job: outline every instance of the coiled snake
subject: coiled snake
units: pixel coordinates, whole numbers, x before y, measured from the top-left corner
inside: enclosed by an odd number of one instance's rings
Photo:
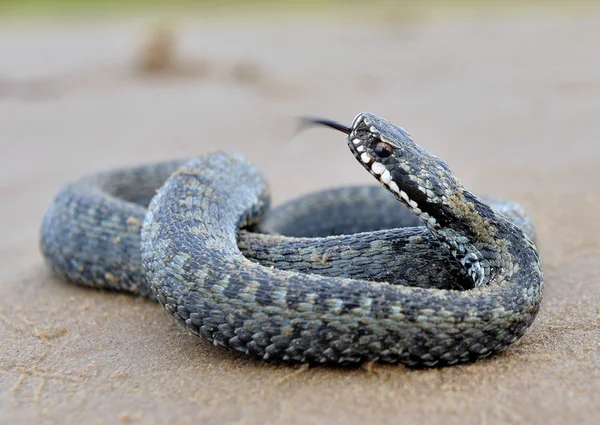
[[[192,333],[216,344],[265,359],[316,363],[397,362],[416,367],[448,365],[473,361],[502,351],[521,337],[532,323],[541,305],[543,285],[542,266],[533,238],[533,227],[518,205],[478,197],[466,190],[444,162],[416,145],[405,130],[373,114],[360,113],[350,127],[320,118],[307,120],[346,132],[348,147],[357,159],[383,186],[343,188],[312,194],[270,211],[269,187],[258,170],[241,157],[220,152],[192,159],[107,171],[82,178],[63,187],[46,213],[41,230],[41,249],[49,265],[61,276],[82,285],[129,291],[155,299]]]

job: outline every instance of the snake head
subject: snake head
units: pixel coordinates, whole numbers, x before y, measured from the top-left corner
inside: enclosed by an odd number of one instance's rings
[[[452,212],[448,203],[449,197],[462,193],[462,185],[455,177],[446,163],[426,151],[414,142],[406,130],[374,114],[362,112],[355,117],[350,127],[330,120],[313,118],[305,119],[305,124],[319,124],[331,127],[347,134],[347,144],[356,158],[369,172],[427,225],[432,228],[451,219]]]
[[[356,116],[350,128],[347,140],[350,150],[363,166],[429,227],[437,227],[438,220],[447,220],[449,211],[442,207],[449,196],[462,191],[462,185],[454,176],[447,164],[435,156],[430,154],[414,142],[406,130],[376,115],[362,112]]]

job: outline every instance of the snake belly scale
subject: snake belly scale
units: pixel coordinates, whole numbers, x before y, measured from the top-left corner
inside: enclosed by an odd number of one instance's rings
[[[469,362],[503,351],[525,333],[540,310],[543,288],[542,264],[533,239],[534,229],[518,205],[476,196],[467,190],[445,163],[416,145],[405,130],[373,114],[360,113],[349,127],[326,120],[311,120],[346,132],[349,151],[384,186],[331,191],[306,197],[290,207],[271,210],[268,185],[259,171],[239,155],[219,152],[192,159],[97,174],[64,186],[46,213],[41,230],[41,249],[49,265],[60,275],[78,284],[128,291],[155,299],[191,332],[219,346],[228,347],[262,359],[318,363],[354,363],[373,360],[417,367],[441,366]],[[342,204],[338,226],[328,233],[337,218],[330,213]]]

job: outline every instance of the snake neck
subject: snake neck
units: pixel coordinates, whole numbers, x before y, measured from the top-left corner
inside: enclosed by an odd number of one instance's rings
[[[520,250],[524,239],[533,249],[533,244],[521,230],[506,218],[494,210],[469,191],[463,188],[461,183],[452,176],[444,178],[445,191],[441,196],[430,196],[432,191],[415,189],[413,185],[405,183],[401,188],[397,183],[383,184],[395,197],[417,216],[465,270],[471,280],[474,288],[484,286],[496,280],[509,280],[519,269],[517,250]],[[431,186],[429,180],[422,183]]]
[[[445,196],[439,204],[432,205],[428,202],[423,202],[421,206],[433,219],[422,220],[431,232],[441,241],[443,246],[448,249],[454,258],[463,266],[470,277],[475,287],[484,286],[496,280],[509,280],[519,269],[516,252],[525,240],[527,244],[534,245],[521,230],[506,218],[495,211],[470,192],[462,189],[449,196]]]

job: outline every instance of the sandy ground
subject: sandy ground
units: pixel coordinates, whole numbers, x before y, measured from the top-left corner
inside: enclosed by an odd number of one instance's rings
[[[600,235],[599,212],[600,56],[600,14],[575,17],[488,18],[484,20],[450,19],[410,23],[310,20],[189,24],[180,30],[179,64],[162,76],[143,75],[132,67],[144,26],[133,23],[48,25],[27,27],[0,26],[1,243],[0,248],[0,423],[117,423],[362,424],[369,423],[488,424],[600,424]],[[361,110],[375,112],[404,126],[422,146],[447,161],[471,190],[521,202],[536,220],[547,285],[542,310],[530,331],[504,354],[471,365],[415,372],[400,366],[378,366],[373,373],[362,369],[306,368],[269,364],[213,347],[179,329],[162,309],[149,301],[82,288],[58,280],[45,268],[37,246],[40,219],[59,187],[68,180],[104,168],[196,154],[217,149],[240,152],[263,170],[271,183],[275,203],[321,188],[372,181],[346,150],[344,139],[327,130],[311,130],[290,141],[292,117],[309,112],[348,122]]]

